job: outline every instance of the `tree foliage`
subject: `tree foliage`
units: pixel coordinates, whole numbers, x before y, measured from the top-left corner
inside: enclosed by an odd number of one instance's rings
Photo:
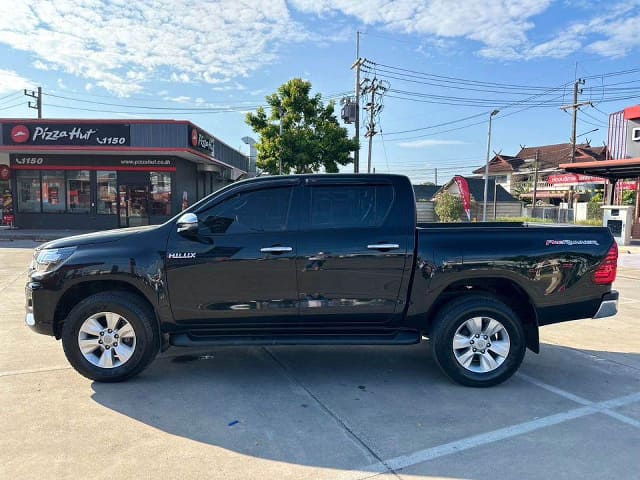
[[[311,95],[311,83],[295,77],[278,88],[277,92],[266,97],[269,112],[260,106],[255,113],[247,113],[246,122],[261,137],[256,146],[258,152],[257,167],[271,174],[278,174],[280,158],[282,162],[282,174],[295,173],[317,173],[321,168],[330,173],[338,172],[338,167],[352,162],[350,155],[357,147],[357,141],[349,137],[346,129],[340,126],[334,112],[334,102],[329,102],[325,107],[320,94]],[[282,135],[280,135],[280,121],[282,125]]]
[[[435,212],[441,222],[459,222],[461,217],[464,212],[464,207],[461,198],[446,191],[443,191],[436,196],[435,203]]]

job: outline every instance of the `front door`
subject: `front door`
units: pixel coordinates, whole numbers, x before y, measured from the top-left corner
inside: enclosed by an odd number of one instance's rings
[[[132,227],[145,225],[149,225],[149,211],[148,207],[149,193],[149,189],[148,185],[138,184],[121,184],[119,187],[119,227]]]
[[[301,320],[306,323],[341,324],[381,324],[391,322],[403,309],[399,295],[408,254],[410,234],[407,230],[409,219],[403,217],[406,213],[399,210],[401,203],[397,201],[393,184],[382,180],[376,185],[369,177],[365,183],[352,180],[347,183],[336,180],[321,180],[304,188],[306,198],[301,215],[301,228],[298,245],[298,282]]]
[[[290,184],[278,187],[246,190],[226,198],[198,214],[199,230],[196,234],[185,235],[174,230],[168,241],[166,267],[171,306],[176,323],[191,328],[207,326],[242,325],[252,327],[284,325],[298,320],[298,313],[295,259],[297,248],[297,225],[295,217],[297,187]]]

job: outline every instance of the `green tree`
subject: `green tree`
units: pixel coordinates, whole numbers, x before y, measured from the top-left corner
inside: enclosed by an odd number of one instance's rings
[[[435,202],[435,212],[441,222],[459,222],[461,217],[464,212],[464,207],[461,198],[446,191],[444,191],[437,195]]]
[[[635,200],[636,192],[631,190],[624,190],[622,194],[622,204],[625,205],[635,205]]]
[[[347,165],[353,161],[350,155],[358,146],[357,140],[349,138],[346,128],[340,126],[334,112],[334,102],[329,102],[325,107],[320,94],[311,95],[311,83],[295,77],[284,84],[273,94],[266,97],[269,113],[263,107],[259,107],[255,113],[247,113],[246,122],[261,137],[256,146],[258,152],[257,167],[271,174],[279,174],[279,160],[282,160],[282,173],[314,173],[323,168],[326,172],[335,173],[340,165]],[[282,126],[282,135],[280,135],[280,122]]]

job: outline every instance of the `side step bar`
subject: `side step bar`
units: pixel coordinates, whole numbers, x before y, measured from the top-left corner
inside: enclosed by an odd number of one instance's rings
[[[335,334],[321,333],[268,335],[260,334],[232,335],[206,335],[185,333],[170,335],[170,345],[183,347],[220,346],[249,346],[294,345],[407,345],[419,343],[421,339],[419,332],[402,330],[389,333],[341,333]]]

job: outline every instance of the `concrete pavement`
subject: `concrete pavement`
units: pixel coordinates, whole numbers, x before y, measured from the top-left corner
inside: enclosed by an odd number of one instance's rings
[[[450,383],[437,369],[425,344],[408,347],[315,347],[219,348],[202,351],[170,349],[139,376],[123,384],[96,384],[78,375],[68,365],[58,341],[32,333],[22,322],[24,274],[34,243],[23,241],[0,245],[0,409],[4,421],[0,441],[0,478],[132,478],[317,479],[414,478],[569,479],[636,478],[640,467],[640,338],[637,333],[640,308],[640,256],[628,255],[615,286],[621,291],[620,314],[615,318],[572,322],[541,328],[542,354],[527,353],[521,372],[505,384],[489,389],[470,389]]]

